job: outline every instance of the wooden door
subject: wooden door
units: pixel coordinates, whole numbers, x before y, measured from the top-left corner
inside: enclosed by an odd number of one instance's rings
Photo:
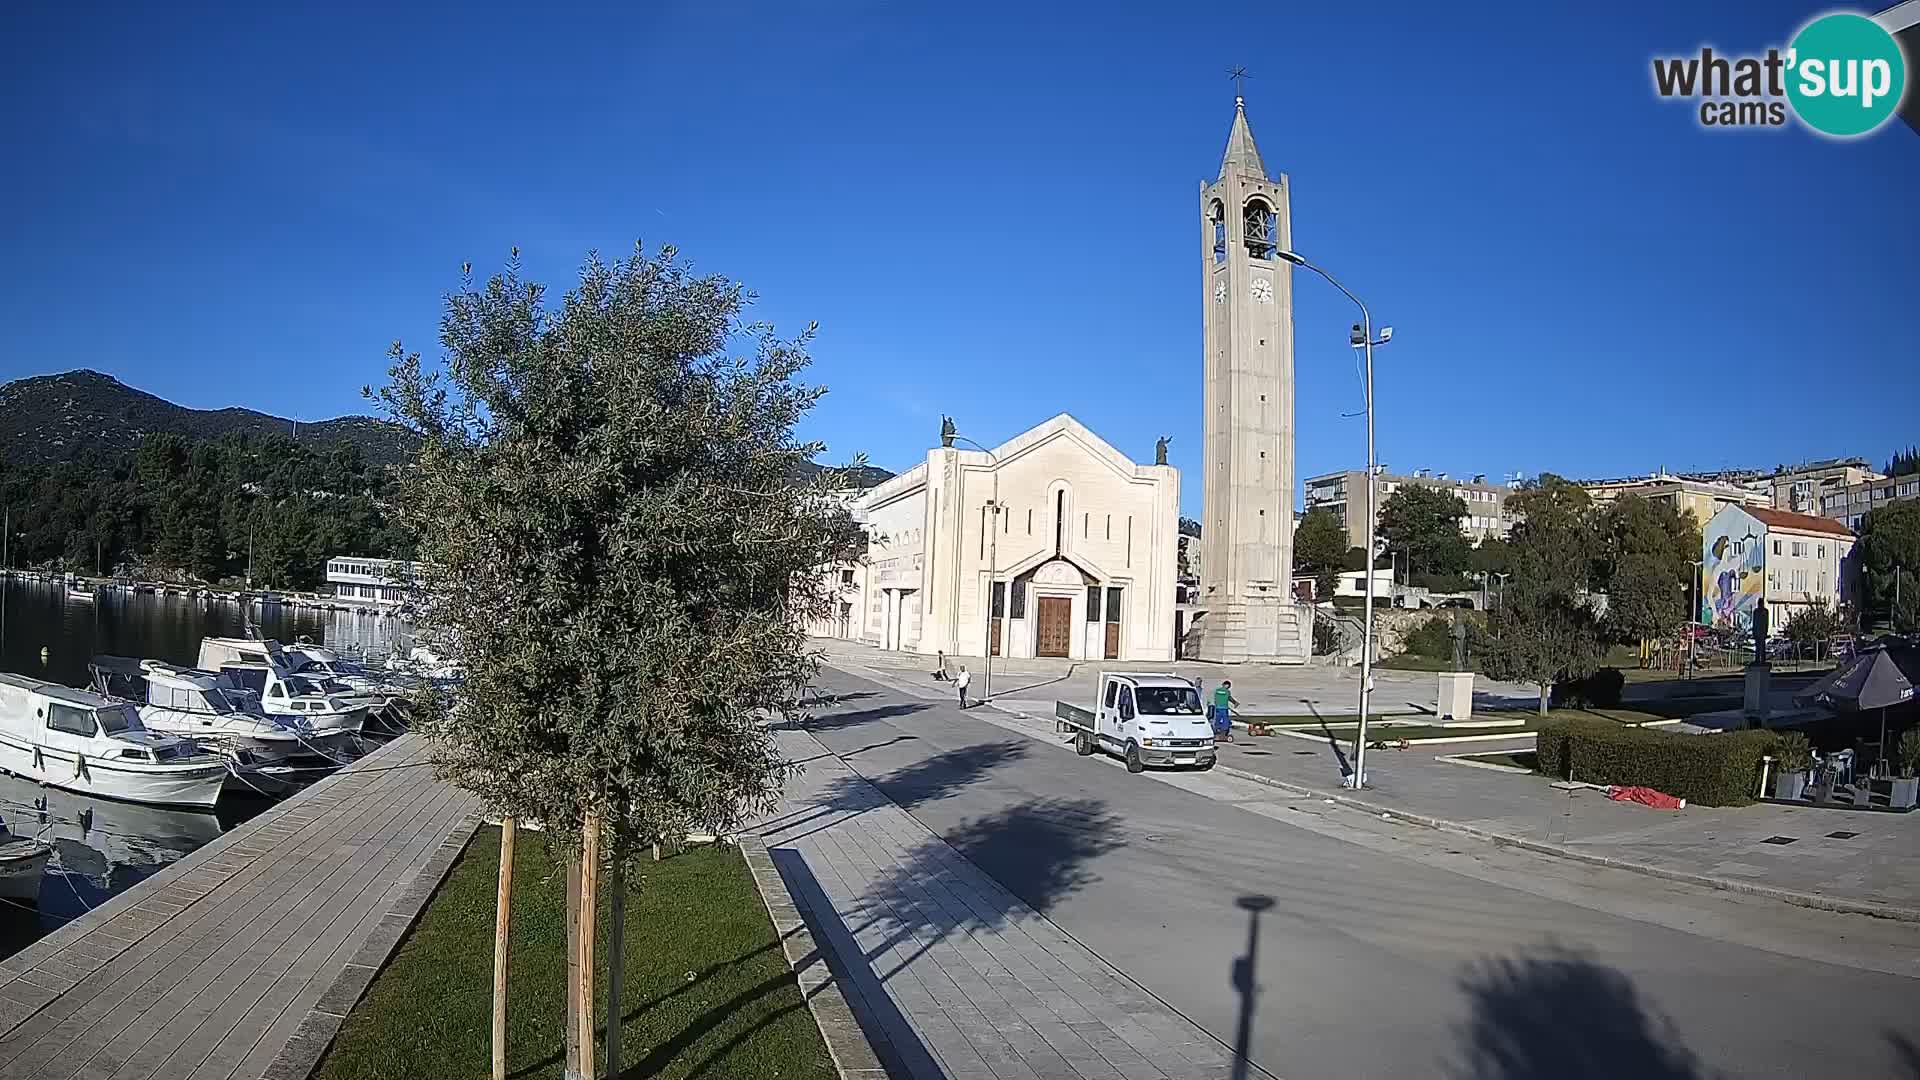
[[[1107,622],[1105,626],[1105,648],[1104,655],[1106,659],[1118,659],[1120,632],[1120,624],[1116,622]]]
[[[992,618],[990,622],[989,645],[989,655],[997,656],[1001,655],[1003,620],[998,618]]]
[[[1060,597],[1040,597],[1038,601],[1038,612],[1036,654],[1041,657],[1066,658],[1070,652],[1072,609],[1072,599]]]

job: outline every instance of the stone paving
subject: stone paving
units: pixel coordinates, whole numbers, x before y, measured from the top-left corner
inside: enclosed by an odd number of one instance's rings
[[[1473,768],[1440,760],[1442,756],[1532,748],[1531,736],[1509,741],[1424,744],[1405,750],[1369,750],[1367,761],[1369,788],[1358,797],[1369,804],[1667,873],[1700,876],[1742,888],[1772,889],[1874,910],[1920,911],[1920,812],[1903,814],[1761,804],[1733,808],[1693,807],[1673,812],[1613,801],[1595,789],[1560,790],[1541,777]],[[1278,735],[1259,739],[1244,737],[1221,747],[1221,765],[1310,791],[1341,796],[1340,778],[1352,753],[1350,743],[1336,749],[1326,738]],[[977,709],[970,715],[1044,739],[1054,739],[1051,700],[1001,698],[998,708]],[[830,663],[904,693],[925,697],[949,697],[926,680],[834,657]],[[1783,836],[1793,843],[1766,842]]]
[[[264,813],[0,964],[0,1078],[291,1080],[307,1076],[340,1024],[469,838],[478,821],[471,796],[433,780],[420,737],[407,735]]]
[[[756,826],[815,937],[825,945],[854,1012],[891,1075],[906,1080],[1138,1080],[1265,1076],[1257,1067],[1237,1074],[1228,1048],[1154,998],[1026,905],[800,730],[778,733],[786,757],[806,763],[775,814]]]

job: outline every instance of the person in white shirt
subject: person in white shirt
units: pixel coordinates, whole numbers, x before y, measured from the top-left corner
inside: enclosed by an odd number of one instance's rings
[[[962,665],[955,680],[958,693],[960,706],[963,710],[968,708],[967,693],[970,682],[970,674],[966,666]]]

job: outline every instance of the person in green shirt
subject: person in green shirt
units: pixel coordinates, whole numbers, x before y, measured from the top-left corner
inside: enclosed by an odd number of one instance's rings
[[[1217,741],[1232,742],[1231,706],[1239,704],[1231,692],[1231,680],[1223,680],[1213,693],[1213,723]]]

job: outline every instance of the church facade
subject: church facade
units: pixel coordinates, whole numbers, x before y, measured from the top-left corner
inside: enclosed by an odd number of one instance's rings
[[[935,446],[921,464],[851,499],[848,506],[870,536],[865,563],[835,568],[841,605],[837,614],[810,628],[814,634],[859,640],[884,649],[962,656],[1053,657],[1084,660],[1168,661],[1174,658],[1179,474],[1171,465],[1137,464],[1064,412],[989,451]]]

